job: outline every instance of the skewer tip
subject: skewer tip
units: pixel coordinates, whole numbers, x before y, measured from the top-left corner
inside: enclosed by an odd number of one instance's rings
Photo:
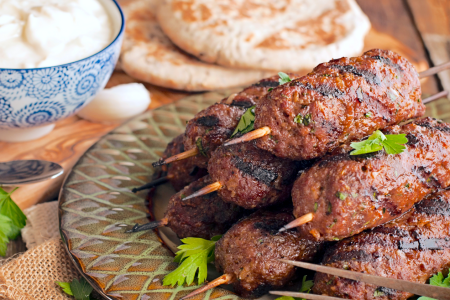
[[[213,192],[219,190],[222,186],[223,185],[219,182],[215,182],[206,186],[194,193],[182,199],[184,201],[200,196],[202,196]]]
[[[164,160],[166,159],[161,158],[157,161],[152,163],[152,166],[155,168],[166,164],[168,163]]]
[[[157,228],[164,226],[168,224],[168,220],[167,218],[163,218],[163,219],[150,222],[142,225],[136,224],[132,227],[132,229],[126,231],[126,233],[133,233],[142,231],[149,230]]]
[[[270,134],[271,133],[271,129],[269,127],[265,126],[260,128],[259,128],[247,133],[240,137],[235,139],[230,140],[222,145],[227,146],[239,143],[250,141]]]
[[[296,219],[282,227],[279,231],[280,232],[282,232],[292,228],[298,227],[309,222],[313,220],[314,216],[314,213],[308,213]]]
[[[220,285],[232,283],[235,279],[234,275],[230,274],[225,274],[215,279],[204,286],[196,290],[181,298],[180,299],[180,300],[184,300],[191,297],[195,296],[199,294],[207,291]]]

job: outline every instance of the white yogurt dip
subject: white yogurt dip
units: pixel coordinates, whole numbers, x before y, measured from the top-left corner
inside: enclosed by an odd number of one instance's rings
[[[72,62],[92,55],[103,49],[113,41],[113,31],[110,18],[107,12],[98,0],[0,0],[0,68],[30,68],[54,66]]]

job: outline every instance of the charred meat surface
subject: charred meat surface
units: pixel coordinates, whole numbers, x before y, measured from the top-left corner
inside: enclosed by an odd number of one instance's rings
[[[176,191],[179,191],[192,182],[198,179],[203,177],[207,174],[207,170],[198,167],[196,161],[198,157],[192,157],[171,163],[168,165],[163,167],[166,172],[170,182]],[[175,138],[168,144],[163,156],[165,158],[184,152],[183,137],[183,133]]]
[[[267,126],[271,129],[271,135],[258,139],[257,146],[270,152],[277,156],[297,160],[303,160],[319,157],[348,141],[361,139],[376,130],[410,119],[422,116],[426,109],[421,100],[421,88],[418,75],[412,64],[402,57],[390,51],[376,49],[367,52],[359,57],[335,59],[317,66],[311,73],[276,88],[257,103],[256,110],[255,128]]]
[[[383,150],[373,154],[353,156],[349,154],[348,147],[342,147],[336,150],[333,154],[326,156],[305,172],[297,179],[293,186],[292,195],[294,206],[294,216],[299,217],[308,213],[315,213],[312,221],[297,228],[303,236],[311,238],[311,235],[320,240],[339,240],[358,233],[366,229],[378,226],[397,218],[430,193],[450,187],[450,125],[430,118],[426,118],[401,126],[391,126],[384,132],[390,134],[406,134],[409,141],[406,146],[406,150],[400,154],[389,155]]]
[[[404,215],[392,222],[341,241],[327,251],[323,260],[323,265],[386,277],[406,280],[420,283],[424,283],[433,275],[439,272],[446,272],[450,266],[450,191],[443,191],[427,197]],[[375,286],[361,282],[350,280],[321,273],[315,275],[314,293],[350,299],[404,300],[414,295],[409,293]]]
[[[282,287],[292,280],[295,274],[295,267],[277,261],[277,259],[285,259],[307,261],[313,261],[321,247],[321,243],[301,239],[295,230],[288,230],[279,234],[278,229],[284,224],[293,220],[292,214],[287,210],[272,212],[263,210],[249,216],[236,224],[217,242],[215,252],[215,262],[217,270],[226,274],[231,274],[235,279],[233,284],[235,292],[240,296],[247,298],[256,298],[262,296],[270,290]]]
[[[225,140],[229,139],[237,126],[241,117],[247,109],[254,105],[267,93],[269,89],[278,86],[278,82],[279,76],[278,75],[264,79],[238,93],[224,99],[219,103],[213,105],[199,112],[193,119],[188,122],[185,133],[184,143],[186,150],[202,147],[201,153],[197,155],[197,162],[199,167],[206,168],[211,153],[219,146],[223,144]],[[294,74],[290,74],[291,78],[297,78],[298,76]]]
[[[171,198],[165,216],[168,221],[168,226],[176,233],[179,238],[194,237],[209,239],[214,236],[225,233],[237,220],[242,217],[244,210],[236,205],[222,201],[216,192],[210,194],[184,201],[182,199],[211,183],[210,176],[205,176],[186,187]]]
[[[299,170],[303,165],[299,162],[295,162],[285,159],[279,158],[266,151],[260,149],[255,146],[253,141],[229,146],[220,146],[212,155],[208,167],[208,171],[212,179],[221,183],[222,187],[218,192],[219,196],[225,201],[234,203],[247,209],[258,208],[281,202],[289,198],[292,185]]]

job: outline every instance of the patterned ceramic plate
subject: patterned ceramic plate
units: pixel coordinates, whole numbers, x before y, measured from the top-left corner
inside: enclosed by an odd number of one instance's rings
[[[162,278],[178,266],[173,262],[173,251],[178,241],[168,229],[160,230],[160,237],[152,231],[132,234],[124,233],[134,224],[148,222],[148,210],[145,203],[146,193],[134,194],[130,192],[131,188],[147,183],[154,171],[151,164],[161,156],[168,142],[184,131],[185,124],[199,111],[232,93],[234,91],[225,91],[191,96],[173,104],[162,107],[144,114],[113,131],[104,137],[84,154],[67,178],[60,195],[60,227],[63,240],[76,266],[99,293],[103,294],[108,299],[141,300],[154,299],[177,299],[197,288],[196,286],[170,288],[162,285]],[[167,186],[162,186],[156,190],[154,212],[157,218],[162,216],[166,202],[174,191]],[[240,299],[237,296],[223,289],[214,289],[195,299]],[[162,242],[161,238],[165,240],[165,246]]]
[[[86,152],[69,175],[62,189],[60,199],[60,222],[61,234],[67,248],[76,265],[89,282],[108,299],[144,300],[151,299],[177,299],[197,288],[196,286],[170,288],[162,285],[162,278],[178,266],[172,262],[174,250],[178,241],[168,228],[163,228],[158,236],[153,231],[131,234],[124,233],[134,224],[147,222],[148,212],[145,202],[145,192],[137,195],[130,192],[131,188],[142,185],[148,181],[154,171],[151,164],[161,156],[168,142],[184,131],[185,124],[199,111],[233,92],[225,91],[191,96],[173,104],[162,107],[144,114],[108,134]],[[175,192],[167,185],[158,188],[154,197],[154,213],[156,218],[162,218],[168,198]],[[444,98],[428,106],[427,114],[450,121],[449,105]],[[214,289],[193,299],[238,299],[240,298],[223,289]]]

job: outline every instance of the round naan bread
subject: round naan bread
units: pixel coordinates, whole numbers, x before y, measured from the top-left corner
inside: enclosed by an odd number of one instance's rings
[[[286,71],[297,71],[305,68],[310,69],[323,62],[335,58],[360,54],[363,48],[364,37],[370,28],[370,22],[354,0],[186,0],[162,0],[158,13],[158,20],[163,30],[176,45],[204,61],[231,67]]]
[[[140,80],[164,87],[189,91],[198,91],[220,89],[248,85],[273,74],[273,72],[254,70],[233,69],[203,62],[177,48],[162,31],[157,22],[155,14],[157,4],[160,0],[123,0],[119,2],[124,12],[126,20],[126,31],[120,59],[120,67],[129,75]]]

